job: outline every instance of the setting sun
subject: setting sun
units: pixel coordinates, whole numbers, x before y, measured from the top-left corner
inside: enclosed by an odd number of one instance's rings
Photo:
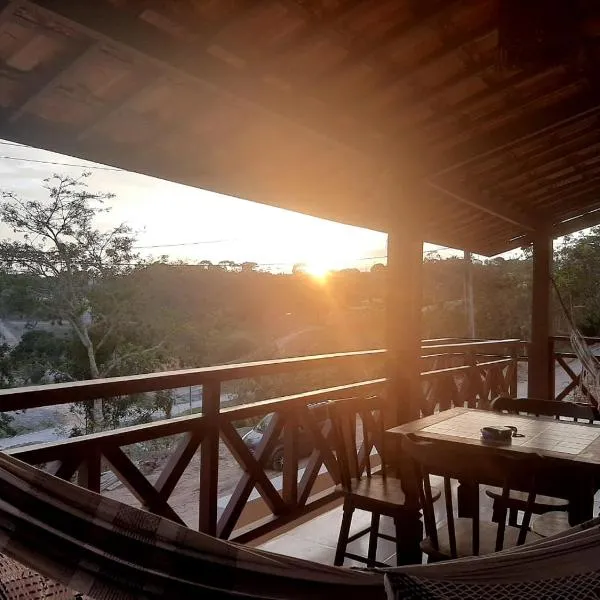
[[[322,282],[324,282],[328,277],[331,271],[329,267],[323,264],[313,263],[305,265],[305,272],[312,277]]]

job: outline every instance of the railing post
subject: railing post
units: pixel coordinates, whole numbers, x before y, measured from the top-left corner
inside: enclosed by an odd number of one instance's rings
[[[550,337],[548,342],[549,344],[549,357],[550,363],[548,373],[548,380],[549,398],[554,401],[556,397],[556,370],[555,347],[555,341],[553,337]]]
[[[283,438],[283,485],[282,494],[284,502],[289,510],[293,509],[297,505],[298,491],[298,461],[299,457],[298,438],[298,429],[297,416],[294,411],[285,416],[285,422]]]
[[[77,478],[78,484],[79,486],[98,493],[100,492],[101,468],[101,454],[97,448],[91,448],[86,454],[78,469]]]
[[[210,381],[202,385],[202,412],[205,425],[205,433],[201,443],[199,510],[199,530],[216,537],[217,523],[218,477],[220,428],[219,424],[220,402],[220,393],[221,387],[219,381]]]
[[[480,383],[478,370],[476,362],[475,352],[470,348],[465,354],[464,360],[466,365],[470,367],[466,376],[469,394],[473,398],[466,398],[468,407],[473,408],[477,407],[477,397],[480,387]]]
[[[509,395],[514,398],[516,398],[518,394],[518,377],[519,351],[520,343],[512,343],[510,351],[510,356],[512,360],[511,371],[509,383]]]

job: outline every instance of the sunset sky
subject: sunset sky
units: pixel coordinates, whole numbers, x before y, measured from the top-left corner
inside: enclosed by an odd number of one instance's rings
[[[253,261],[273,271],[289,271],[294,263],[302,262],[332,269],[352,267],[367,269],[375,262],[385,262],[386,237],[383,233],[349,226],[132,173],[99,166],[77,159],[41,150],[16,145],[10,142],[0,142],[0,168],[3,190],[15,191],[23,197],[33,197],[42,194],[41,180],[55,173],[79,174],[88,166],[93,166],[90,186],[93,190],[114,192],[117,196],[110,202],[111,212],[100,216],[97,222],[99,227],[106,229],[124,221],[137,232],[141,254],[149,256],[168,255],[171,259],[194,262],[205,259],[215,262],[222,260]],[[0,222],[0,237],[10,236],[10,231]],[[427,245],[427,251],[437,247]]]

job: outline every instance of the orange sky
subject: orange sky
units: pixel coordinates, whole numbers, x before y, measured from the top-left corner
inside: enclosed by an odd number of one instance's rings
[[[303,262],[321,269],[334,269],[351,267],[368,268],[375,262],[385,262],[386,234],[344,225],[206,191],[115,169],[93,169],[89,182],[93,189],[113,192],[117,196],[109,203],[113,211],[98,218],[98,225],[103,229],[125,221],[137,231],[142,253],[155,256],[166,254],[173,260],[196,261],[206,259],[216,262],[221,260],[254,261],[274,271],[289,270],[294,263]],[[58,154],[3,142],[0,146],[0,168],[4,189],[16,191],[24,197],[41,194],[40,181],[54,173],[79,174],[90,163]],[[11,234],[0,223],[0,238]],[[42,161],[80,165],[75,167],[32,161]]]

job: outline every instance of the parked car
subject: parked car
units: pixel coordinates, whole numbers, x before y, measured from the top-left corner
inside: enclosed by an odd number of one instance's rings
[[[274,413],[269,413],[262,418],[259,423],[244,435],[242,439],[253,455],[262,441],[265,434],[273,417]],[[298,427],[298,452],[300,459],[310,455],[314,448],[312,437],[301,423]],[[283,430],[272,451],[267,464],[276,471],[283,471],[284,455]],[[318,423],[321,427],[327,422],[327,401],[314,404],[308,405],[308,409],[312,412]]]

